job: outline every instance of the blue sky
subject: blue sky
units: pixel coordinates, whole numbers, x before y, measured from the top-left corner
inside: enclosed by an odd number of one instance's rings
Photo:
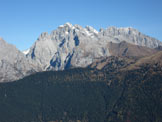
[[[145,34],[156,38],[162,41],[162,0],[0,0],[0,37],[2,37],[8,42],[15,45],[19,50],[24,50],[30,47],[35,41],[42,32],[50,32],[55,29],[60,25],[69,22],[73,24],[78,24],[84,27],[84,26],[89,25],[93,27],[98,30],[101,28],[106,28],[110,26],[125,27],[133,27]]]

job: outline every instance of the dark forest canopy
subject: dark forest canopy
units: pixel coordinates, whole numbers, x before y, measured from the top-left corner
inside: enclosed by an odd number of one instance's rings
[[[101,62],[108,61],[106,65],[99,70],[96,66],[100,64],[99,63],[93,66],[86,68],[77,68],[68,70],[53,72],[44,72],[35,74],[14,82],[0,84],[0,122],[158,122],[162,121],[162,71],[160,63],[156,62],[156,63],[143,64],[143,60],[139,61],[134,65],[132,59],[127,59],[111,57],[111,61],[106,60],[102,60]]]

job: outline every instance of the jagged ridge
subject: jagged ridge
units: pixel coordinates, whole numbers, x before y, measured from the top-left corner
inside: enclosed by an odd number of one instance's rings
[[[132,56],[141,57],[145,56],[150,55],[161,49],[160,47],[162,44],[160,41],[153,38],[147,36],[132,28],[120,28],[112,27],[105,29],[101,29],[99,32],[92,27],[88,26],[84,28],[78,25],[73,25],[69,23],[60,26],[49,34],[46,32],[41,34],[37,40],[29,50],[25,51],[25,55],[21,52],[16,49],[13,45],[7,44],[1,37],[0,41],[1,45],[0,44],[1,49],[0,54],[0,61],[1,71],[0,82],[6,81],[10,81],[21,78],[33,72],[57,70],[62,70],[71,68],[76,67],[86,67],[97,60],[100,59],[111,56],[116,55]],[[132,44],[123,43],[123,41],[127,42]],[[131,45],[133,44],[138,45],[138,46]],[[151,48],[157,48],[155,49],[149,49]],[[140,47],[145,46],[147,47]]]
[[[88,26],[84,28],[78,25],[73,25],[69,23],[60,26],[49,34],[46,32],[41,34],[37,41],[34,44],[30,49],[29,54],[28,52],[27,57],[32,59],[35,62],[44,70],[62,70],[66,69],[70,67],[85,67],[92,63],[93,62],[98,58],[107,57],[111,55],[110,51],[110,47],[108,46],[110,42],[117,43],[121,43],[119,42],[125,41],[129,43],[141,46],[145,46],[151,48],[155,48],[161,45],[162,45],[160,41],[145,35],[141,33],[135,29],[131,28],[122,28],[110,27],[106,29],[101,29],[99,32],[92,27]]]

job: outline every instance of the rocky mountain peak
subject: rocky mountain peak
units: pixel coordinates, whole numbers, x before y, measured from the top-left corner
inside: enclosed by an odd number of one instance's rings
[[[110,27],[106,28],[108,29],[104,29],[104,32],[102,29],[102,33],[103,32],[109,35],[114,36],[121,35],[125,35],[129,36],[133,34],[134,35],[138,35],[140,32],[137,30],[131,27],[122,27],[118,28],[114,26],[112,26]]]
[[[58,27],[59,29],[64,28],[70,28],[68,29],[72,28],[71,29],[75,27],[70,23],[68,22],[63,25],[61,25]]]
[[[70,23],[68,22],[63,25],[65,26],[72,27],[74,26]]]
[[[9,44],[2,39],[0,39],[0,70],[0,82],[11,81],[19,79],[32,73],[36,71],[38,71],[37,68],[40,69],[33,64],[31,60],[26,58],[24,54],[17,49],[14,45]]]
[[[109,27],[110,28],[100,30],[99,32],[92,27],[87,25],[84,29],[82,26],[78,25],[73,25],[70,23],[65,23],[64,25],[60,25],[56,30],[52,31],[50,35],[46,32],[41,34],[38,40],[32,47],[29,52],[27,56],[29,58],[35,62],[40,65],[40,67],[44,70],[62,70],[71,67],[85,67],[90,64],[95,60],[102,57],[106,57],[111,55],[110,50],[112,48],[108,48],[109,42],[118,43],[125,41],[125,42],[141,46],[145,46],[150,48],[154,48],[160,46],[161,42],[153,38],[149,37],[130,27],[125,28]],[[40,40],[45,40],[43,41],[38,41]]]
[[[90,26],[89,26],[84,27],[88,30],[87,31],[98,34],[98,31],[92,27]]]
[[[44,40],[45,39],[49,37],[49,36],[48,32],[45,32],[41,33],[41,34],[38,39],[38,41]]]

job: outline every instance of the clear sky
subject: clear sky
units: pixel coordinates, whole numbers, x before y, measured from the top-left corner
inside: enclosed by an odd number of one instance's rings
[[[162,41],[162,0],[0,0],[0,37],[3,37],[6,41],[15,45],[19,50],[24,50],[30,47],[42,32],[50,32],[55,29],[60,25],[65,24],[63,23],[69,22],[73,24],[78,24],[84,27],[84,26],[89,25],[93,27],[98,30],[101,28],[106,28],[110,26],[125,27],[133,27],[145,34],[156,38]]]

